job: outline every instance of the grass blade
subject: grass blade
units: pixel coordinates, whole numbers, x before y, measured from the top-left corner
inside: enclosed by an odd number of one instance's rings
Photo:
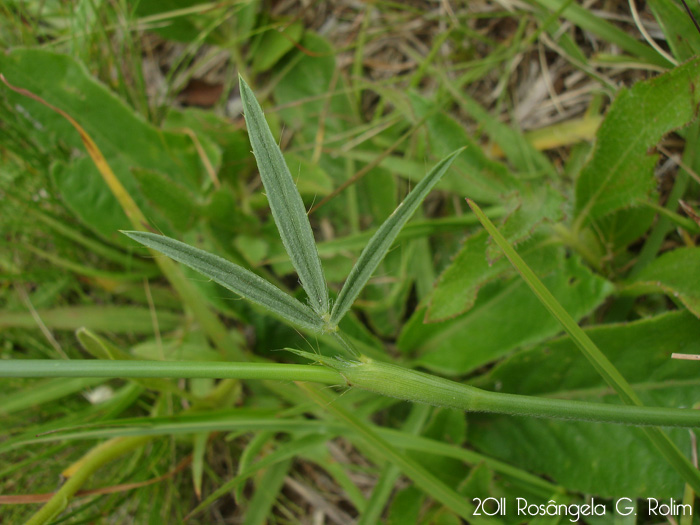
[[[161,235],[145,232],[130,231],[123,233],[132,239],[194,269],[228,289],[268,309],[283,318],[299,326],[319,332],[323,327],[323,320],[308,307],[252,272],[227,260],[181,242]]]
[[[472,200],[466,200],[485,228],[544,306],[562,325],[564,329],[597,371],[628,405],[643,406],[641,401],[627,381],[603,353],[542,283],[493,224]],[[642,429],[649,439],[664,457],[689,484],[697,491],[700,487],[700,473],[681,452],[673,441],[660,428],[653,427]]]
[[[330,319],[331,325],[337,325],[349,309],[379,264],[385,256],[399,232],[429,192],[449,168],[454,160],[465,148],[461,148],[447,156],[437,164],[409,194],[377,231],[366,246],[349,275],[334,305]]]
[[[499,521],[491,521],[474,516],[475,509],[468,499],[463,497],[407,454],[400,452],[390,443],[357,416],[337,402],[337,398],[327,392],[307,383],[297,383],[298,387],[323,408],[333,414],[334,418],[344,422],[352,431],[362,437],[377,456],[385,459],[395,465],[420,488],[437,501],[474,524],[499,523]]]
[[[274,220],[278,229],[285,248],[299,276],[301,283],[309,298],[311,308],[321,316],[328,313],[329,307],[328,291],[323,270],[304,205],[279,147],[274,139],[261,108],[249,86],[240,77],[240,88],[246,122],[250,139]]]

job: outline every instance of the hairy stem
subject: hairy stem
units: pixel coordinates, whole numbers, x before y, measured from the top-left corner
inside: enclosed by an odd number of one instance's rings
[[[534,417],[604,422],[642,426],[663,426],[700,427],[700,410],[614,405],[490,392],[443,378],[361,356],[356,361],[329,357],[295,350],[290,351],[326,366],[299,365],[272,363],[255,363],[131,361],[73,360],[8,360],[0,364],[0,377],[109,377],[132,378],[220,378],[295,381],[308,381],[334,385],[344,385],[361,388],[382,395],[409,401],[473,412],[485,412]]]

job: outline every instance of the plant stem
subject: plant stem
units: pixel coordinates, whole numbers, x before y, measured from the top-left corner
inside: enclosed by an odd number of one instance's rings
[[[316,366],[270,363],[178,361],[121,361],[91,360],[9,360],[0,362],[0,377],[94,377],[117,378],[207,378],[236,379],[257,379],[290,381],[311,381],[327,384],[343,384],[344,380],[340,374],[330,369]]]
[[[354,386],[382,395],[409,401],[473,412],[487,412],[523,416],[605,422],[643,426],[665,426],[700,427],[700,411],[685,409],[614,405],[490,392],[439,377],[361,356],[359,361],[328,357],[296,350],[292,352],[327,366],[300,365],[272,363],[254,363],[139,361],[69,360],[7,360],[0,365],[0,377],[103,377],[126,378],[218,378],[295,381],[308,381],[334,385]]]
[[[435,376],[404,368],[396,365],[374,361],[363,356],[361,362],[338,361],[334,363],[325,362],[340,372],[349,384],[384,395],[421,403],[458,409],[471,412],[485,412],[524,416],[604,422],[642,426],[667,426],[700,427],[700,411],[688,409],[614,405],[490,392]]]

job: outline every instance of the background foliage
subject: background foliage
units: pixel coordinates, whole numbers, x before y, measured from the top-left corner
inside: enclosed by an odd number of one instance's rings
[[[670,0],[648,0],[635,23],[626,4],[578,4],[553,0],[452,3],[141,2],[88,0],[73,2],[5,2],[0,8],[0,74],[72,116],[92,138],[132,199],[160,232],[232,260],[306,301],[269,212],[242,117],[238,73],[248,79],[281,146],[309,213],[332,299],[370,236],[433,164],[457,148],[468,146],[404,230],[341,326],[367,355],[501,392],[619,402],[502,255],[463,200],[474,199],[649,406],[693,407],[700,391],[696,365],[670,360],[671,352],[700,354],[700,305],[697,125],[700,36],[680,4]],[[105,494],[74,499],[62,518],[71,522],[130,519],[177,522],[193,513],[190,523],[295,522],[315,515],[330,522],[458,523],[476,496],[525,497],[535,503],[605,498],[684,498],[684,482],[638,430],[629,427],[468,414],[399,402],[354,389],[338,392],[275,381],[15,379],[0,381],[2,494],[25,497],[55,491],[61,472],[106,438],[133,437],[132,448],[96,473],[85,486]],[[127,214],[95,167],[75,129],[56,112],[3,86],[0,90],[1,302],[2,358],[87,358],[232,361],[261,357],[294,363],[285,346],[334,355],[333,339],[300,332],[186,268],[166,270],[117,230],[131,228]],[[37,505],[0,506],[7,523],[29,518]],[[687,429],[668,432],[689,458],[696,444]],[[404,478],[416,464],[437,476],[419,487]],[[435,503],[443,484],[463,499],[464,508]],[[372,439],[373,431],[396,447],[383,452]],[[520,521],[512,512],[501,521]]]

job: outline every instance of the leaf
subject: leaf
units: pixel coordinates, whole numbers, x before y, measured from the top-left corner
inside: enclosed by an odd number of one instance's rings
[[[662,255],[647,266],[634,278],[633,282],[624,289],[625,292],[636,291],[647,293],[656,291],[665,293],[674,298],[678,298],[695,316],[700,317],[700,248],[692,247],[676,249]]]
[[[292,459],[290,458],[272,465],[260,476],[256,483],[256,488],[248,506],[243,523],[245,525],[262,525],[268,522],[268,518],[272,513],[273,507],[277,498],[281,497],[280,493],[285,483],[285,479],[289,473],[292,463]]]
[[[141,191],[154,210],[159,210],[177,232],[181,233],[191,228],[195,218],[201,214],[195,201],[193,194],[182,185],[170,179],[159,171],[134,168],[132,173],[138,182]],[[158,225],[162,231],[163,226],[153,219],[153,223]]]
[[[666,41],[671,49],[675,58],[684,61],[690,59],[692,56],[700,54],[700,36],[691,19],[681,5],[670,0],[649,0],[648,4],[659,24],[666,38]]]
[[[567,423],[521,418],[504,418],[497,416],[472,416],[469,421],[469,440],[480,450],[520,467],[546,476],[574,491],[608,497],[617,497],[621,494],[631,497],[678,497],[683,491],[683,481],[667,463],[659,460],[658,453],[639,433],[628,427],[573,422]],[[664,406],[692,406],[700,394],[700,383],[696,367],[669,358],[672,352],[700,353],[700,341],[697,337],[700,322],[687,312],[674,312],[631,323],[592,327],[585,331],[604,350],[611,361],[649,405]],[[609,390],[569,337],[565,337],[517,354],[500,364],[485,377],[477,381],[478,386],[516,394],[563,397],[570,399],[600,400],[603,395],[610,399]],[[687,432],[670,431],[674,441],[684,449],[689,445]]]
[[[287,53],[292,50],[297,42],[301,39],[304,29],[303,25],[298,22],[292,22],[281,28],[273,28],[262,34],[260,43],[255,51],[254,57],[252,61],[252,72],[257,73],[264,72],[271,68]],[[282,25],[282,21],[277,23]]]
[[[293,153],[285,153],[284,157],[287,164],[293,173],[299,193],[304,196],[309,196],[314,197],[328,195],[333,189],[333,182],[323,169],[300,156]]]
[[[459,147],[467,146],[463,154],[455,160],[454,168],[459,177],[449,177],[459,181],[454,184],[458,184],[461,188],[460,194],[485,202],[494,203],[499,202],[502,196],[518,187],[518,181],[510,173],[507,167],[501,163],[490,159],[486,156],[481,147],[469,138],[462,125],[443,112],[435,112],[435,108],[427,101],[414,94],[411,98],[412,107],[418,117],[426,117],[426,125],[432,153],[438,158],[444,157]]]
[[[317,331],[323,328],[323,321],[309,308],[250,271],[212,254],[173,239],[152,233],[144,232],[128,231],[123,233],[132,239],[148,247],[158,251],[184,264],[208,277],[228,289],[266,308],[285,319],[297,325]]]
[[[632,88],[622,90],[614,101],[597,134],[596,144],[592,156],[581,172],[576,185],[575,214],[579,222],[583,223],[595,220],[621,208],[628,207],[645,200],[655,187],[653,171],[658,155],[649,155],[649,149],[656,145],[663,136],[695,119],[700,101],[700,57],[681,66],[650,80],[635,84]]]
[[[14,106],[20,108],[23,116],[17,122],[27,126],[27,119],[40,130],[32,129],[32,133],[49,142],[53,148],[58,139],[72,148],[83,149],[80,135],[64,117],[73,118],[84,131],[83,139],[94,143],[96,150],[87,150],[92,155],[99,154],[129,195],[144,212],[149,211],[130,170],[135,167],[166,173],[170,179],[194,191],[198,188],[198,176],[203,170],[190,136],[161,130],[145,121],[103,85],[91,77],[85,66],[69,56],[39,49],[15,49],[0,55],[0,69],[10,83],[25,89],[64,112],[64,116],[34,100],[30,100],[21,94],[3,90],[2,94]],[[118,229],[127,227],[128,223],[109,187],[87,157],[81,157],[55,173],[55,178],[62,199],[85,225],[112,241],[123,242],[121,236],[115,234]]]
[[[425,322],[438,322],[453,318],[471,309],[481,288],[488,283],[508,273],[511,267],[507,259],[501,257],[494,261],[487,256],[489,245],[489,235],[484,229],[466,239],[463,245],[450,264],[437,281],[426,312]],[[535,265],[539,274],[548,273],[556,269],[550,263],[557,259],[556,251],[542,245],[547,240],[536,237],[521,246],[521,252],[531,265]]]
[[[427,325],[422,323],[425,310],[418,310],[406,325],[398,343],[401,350],[419,352],[418,362],[431,370],[450,375],[464,374],[503,356],[511,351],[556,335],[562,328],[518,277],[505,282],[489,283],[481,289],[474,305],[466,315],[444,323]],[[533,248],[533,256],[541,260],[536,264],[545,272],[541,280],[575,319],[580,319],[596,308],[614,289],[610,283],[595,275],[575,257],[565,258],[565,249],[556,246],[542,247],[536,243]],[[505,264],[500,262],[495,264],[503,273]],[[480,278],[488,280],[492,276],[487,272]],[[482,281],[476,280],[473,286],[481,286]],[[528,257],[529,261],[534,262],[532,257]]]
[[[328,313],[329,307],[328,292],[323,270],[305,208],[280,149],[274,139],[261,108],[250,89],[241,76],[240,87],[246,122],[254,152],[273,216],[286,250],[296,269],[304,289],[308,295],[311,307],[320,317]]]
[[[564,201],[564,197],[547,182],[537,182],[531,185],[524,185],[518,191],[513,192],[501,201],[508,211],[505,216],[499,229],[506,239],[515,246],[530,236],[542,222],[552,224],[559,222],[563,217],[562,209]],[[500,249],[492,245],[487,252],[489,259],[494,259],[501,256]]]
[[[36,311],[38,316],[47,328],[61,330],[75,330],[81,327],[85,327],[99,331],[108,331],[118,333],[152,334],[154,330],[153,320],[150,311],[146,308],[131,306],[105,306],[91,305],[89,306],[61,307]],[[0,317],[0,328],[6,327],[39,328],[35,318],[28,312],[13,312],[3,311]],[[169,311],[160,310],[156,312],[160,330],[169,331],[181,325],[183,316]]]
[[[313,143],[321,124],[328,134],[332,135],[348,128],[347,117],[352,118],[355,114],[347,96],[334,93],[331,84],[335,69],[335,50],[327,40],[312,32],[307,32],[301,42],[301,46],[312,53],[301,50],[289,61],[289,65],[279,72],[283,75],[275,86],[273,91],[276,102],[285,108],[280,110],[280,115],[286,124],[299,131],[307,144]],[[321,122],[317,115],[323,115],[326,104],[328,104],[328,118]],[[342,88],[342,78],[336,86],[336,90]],[[333,117],[342,114],[342,118]]]
[[[469,96],[452,82],[450,78],[443,77],[443,81],[458,105],[481,125],[484,130],[499,147],[515,168],[524,173],[541,173],[556,177],[556,171],[551,163],[544,154],[536,149],[527,139],[521,131],[501,122],[499,118],[491,114],[477,101]]]
[[[590,10],[576,3],[566,0],[535,0],[535,3],[548,10],[559,15],[583,29],[599,36],[605,41],[613,43],[622,49],[648,63],[666,67],[670,66],[667,60],[645,43],[600,17]]]
[[[399,232],[435,184],[449,168],[454,160],[464,149],[459,149],[441,160],[409,194],[403,202],[396,208],[392,214],[380,227],[362,252],[341,290],[331,312],[331,324],[337,324],[347,312],[379,264],[385,256]]]

